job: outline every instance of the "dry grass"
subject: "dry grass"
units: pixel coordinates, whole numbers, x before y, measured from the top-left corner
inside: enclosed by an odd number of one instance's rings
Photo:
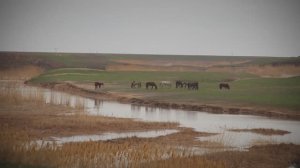
[[[300,164],[300,145],[286,144],[280,144],[276,145],[255,146],[250,148],[248,152],[237,152],[239,151],[223,152],[217,153],[206,156],[209,159],[225,161],[227,167],[234,168],[281,168],[288,167],[295,163],[298,167]]]
[[[229,129],[229,131],[238,132],[250,132],[259,134],[264,135],[283,135],[291,133],[289,131],[274,129],[273,129],[257,128],[255,129]]]
[[[25,103],[32,102],[36,104],[37,105],[43,105],[43,96],[42,94],[37,92],[37,93],[25,96],[24,96],[21,94],[23,93],[16,89],[18,84],[20,83],[12,82],[7,82],[3,83],[0,83],[0,105],[1,107],[8,106],[21,105]]]
[[[253,74],[264,77],[284,77],[299,76],[300,74],[300,66],[288,65],[273,66],[271,65],[266,65],[264,66],[257,66],[237,67],[213,67],[208,69],[208,71],[213,72],[229,72],[234,73],[245,72]]]
[[[228,167],[223,160],[217,160],[207,159],[206,157],[198,156],[193,156],[189,157],[176,157],[165,160],[158,161],[147,163],[142,164],[141,167],[150,168],[181,168],[185,167],[190,168],[224,168]]]
[[[57,147],[54,145],[44,144],[42,148],[38,145],[33,144],[29,145],[31,139],[29,135],[24,132],[13,132],[7,131],[5,132],[1,132],[0,141],[2,147],[0,150],[0,160],[5,162],[16,163],[22,165],[32,165],[48,167],[117,167],[115,166],[123,167],[127,165],[133,165],[131,167],[142,162],[152,160],[157,160],[165,157],[178,156],[175,150],[169,147],[146,143],[133,143],[128,140],[125,142],[118,143],[114,142],[94,142],[72,143],[66,144],[61,147]]]
[[[44,72],[44,69],[40,68],[40,67],[28,65],[29,66],[25,66],[17,68],[13,68],[2,70],[0,72],[0,80],[27,80]]]
[[[178,71],[183,71],[181,72],[188,71],[202,71],[207,68],[215,66],[237,65],[240,64],[248,62],[250,60],[236,61],[228,61],[200,60],[192,60],[194,61],[188,60],[154,60],[148,61],[150,60],[129,59],[122,59],[118,60],[114,60],[114,64],[111,64],[107,65],[106,70],[111,71]]]
[[[231,151],[215,153],[202,156],[181,157],[175,158],[170,158],[166,160],[159,161],[146,163],[141,167],[173,167],[199,167],[203,168],[207,167],[211,167],[244,168],[279,168],[288,167],[294,164],[295,165],[299,166],[300,162],[300,145],[284,144],[278,144],[280,145],[275,145],[257,146],[253,147],[247,152]]]

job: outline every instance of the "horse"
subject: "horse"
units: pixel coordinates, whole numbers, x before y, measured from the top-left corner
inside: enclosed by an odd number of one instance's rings
[[[182,85],[184,88],[188,88],[188,86],[190,82],[188,81],[184,81],[183,80]]]
[[[161,81],[160,83],[160,87],[167,87],[171,88],[171,82],[169,81]]]
[[[176,83],[176,88],[182,88],[183,86],[183,85],[182,81],[178,80],[179,81],[176,81],[175,85]]]
[[[134,80],[131,84],[131,88],[141,88],[141,82],[135,82]]]
[[[151,86],[151,89],[155,88],[157,91],[157,84],[156,86],[155,82],[146,82],[146,89],[149,89],[147,88]]]
[[[219,85],[219,89],[222,90],[222,88],[230,90],[230,87],[228,83],[220,83]]]
[[[194,90],[198,90],[199,86],[199,83],[197,82],[188,82],[187,85],[188,89],[191,90],[189,89]]]
[[[94,83],[95,87],[95,91],[97,88],[101,88],[101,86],[104,86],[104,83],[100,82],[96,82]]]

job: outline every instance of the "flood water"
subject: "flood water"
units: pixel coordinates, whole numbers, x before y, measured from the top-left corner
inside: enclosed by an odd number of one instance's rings
[[[180,126],[194,128],[195,131],[206,132],[219,133],[218,135],[206,137],[200,137],[197,139],[204,141],[222,142],[228,146],[242,148],[249,147],[255,144],[266,143],[289,143],[300,144],[300,122],[296,121],[276,119],[273,119],[266,117],[247,115],[215,114],[196,111],[189,111],[173,109],[165,109],[127,104],[123,104],[118,102],[97,100],[72,95],[47,89],[26,86],[22,84],[18,85],[15,85],[22,95],[23,96],[28,97],[37,95],[42,96],[45,103],[60,104],[75,107],[81,106],[88,115],[97,115],[122,118],[129,118],[137,120],[146,121],[171,122],[178,122]],[[283,135],[266,136],[248,132],[232,132],[227,129],[251,129],[254,128],[278,129],[291,132],[291,133]]]
[[[172,130],[166,129],[168,130],[164,130],[146,131],[132,132],[112,133],[105,133],[98,135],[79,135],[67,137],[54,137],[50,138],[50,141],[55,141],[57,145],[58,144],[61,144],[71,142],[76,142],[95,141],[101,141],[117,139],[124,138],[138,137],[139,138],[153,138],[161,136],[165,136],[170,134],[178,132],[178,130]]]

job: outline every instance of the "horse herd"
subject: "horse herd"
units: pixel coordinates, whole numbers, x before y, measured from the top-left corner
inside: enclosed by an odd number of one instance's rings
[[[199,82],[195,81],[187,81],[177,80],[175,83],[175,87],[178,88],[185,88],[189,90],[198,90],[199,88]],[[171,81],[160,81],[159,84],[160,88],[171,88],[172,86],[172,85]],[[154,82],[147,82],[145,83],[146,89],[153,89],[157,90],[158,88],[157,84]],[[141,88],[142,86],[142,82],[138,82],[134,81],[132,82],[131,83],[131,88]],[[225,89],[230,90],[230,87],[228,83],[221,83],[220,82],[219,87],[220,90]],[[95,90],[99,88],[101,88],[101,86],[104,86],[104,83],[100,82],[96,82],[94,83],[95,87]]]

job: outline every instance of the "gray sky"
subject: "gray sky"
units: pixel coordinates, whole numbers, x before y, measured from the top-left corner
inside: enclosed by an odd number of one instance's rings
[[[0,0],[0,51],[35,51],[84,52],[115,53],[161,54],[221,55],[270,56],[300,56],[300,0]]]

